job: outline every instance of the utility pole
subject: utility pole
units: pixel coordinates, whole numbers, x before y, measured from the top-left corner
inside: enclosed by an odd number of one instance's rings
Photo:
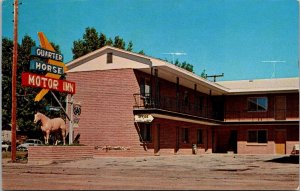
[[[17,80],[17,68],[18,48],[18,0],[14,0],[14,39],[13,44],[14,42],[13,49],[13,54],[12,73],[12,103],[11,122],[11,148],[11,158],[12,162],[16,162],[16,120],[17,100],[16,94]]]

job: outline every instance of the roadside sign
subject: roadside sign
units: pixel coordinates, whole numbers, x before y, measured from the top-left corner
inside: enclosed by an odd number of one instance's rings
[[[32,74],[34,73],[23,72],[22,75],[22,85],[25,86],[36,87],[43,88],[49,90],[55,90],[61,92],[65,92],[71,94],[75,94],[75,83],[70,81],[57,79],[53,78],[46,77],[42,75]]]
[[[36,56],[42,58],[44,58],[58,61],[63,62],[63,55],[59,54],[54,51],[49,50],[38,47],[32,47],[31,50],[31,55]]]
[[[31,60],[30,63],[30,70],[37,71],[41,71],[48,72],[53,74],[57,74],[61,75],[65,73],[64,72],[63,67],[57,66],[42,62],[42,61],[35,60]]]
[[[38,32],[38,36],[40,41],[40,44],[42,48],[50,51],[55,52],[55,51],[53,47],[46,37],[42,32]],[[61,61],[60,61],[49,59],[48,62],[48,64],[51,64],[57,66],[63,67],[65,73],[67,70],[67,68],[65,64]],[[36,95],[35,100],[35,101],[39,101],[48,93],[49,89],[43,89]],[[62,76],[59,74],[48,73],[44,76],[46,77],[58,79]]]

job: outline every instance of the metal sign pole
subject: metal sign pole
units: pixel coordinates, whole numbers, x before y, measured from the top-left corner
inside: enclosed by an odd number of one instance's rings
[[[69,144],[73,144],[73,100],[74,102],[73,97],[73,95],[71,95],[71,99],[70,102],[71,104],[70,108],[70,112],[69,127]]]
[[[55,99],[65,114],[68,119],[69,121],[70,119],[70,118],[67,113],[66,111],[58,99],[52,91],[50,91],[52,95]]]

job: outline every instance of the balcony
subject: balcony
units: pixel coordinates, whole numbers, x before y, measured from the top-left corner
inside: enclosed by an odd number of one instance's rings
[[[187,100],[179,99],[174,98],[165,96],[160,96],[159,98],[155,98],[151,96],[148,94],[143,95],[139,94],[134,94],[135,105],[133,106],[134,110],[151,110],[155,109],[158,110],[162,110],[184,114],[203,118],[216,120],[223,121],[223,111],[212,111],[212,109],[208,107],[200,107],[199,104],[191,103]]]
[[[223,122],[251,122],[249,123],[258,122],[286,121],[295,122],[299,120],[299,112],[297,108],[292,109],[272,110],[270,109],[267,111],[254,112],[245,110],[234,111],[228,110],[222,111],[224,110],[213,110],[212,107],[200,107],[200,105],[195,103],[191,103],[182,99],[178,99],[166,96],[160,96],[159,98],[155,98],[147,94],[143,95],[139,94],[133,94],[135,102],[133,107],[135,111],[140,111],[144,112],[146,111],[153,112],[153,110],[160,111],[164,111],[170,113],[174,113],[182,115],[187,115],[210,120],[217,120]]]
[[[279,110],[271,110],[256,112],[244,110],[236,111],[226,111],[225,114],[224,121],[227,122],[244,122],[248,121],[252,122],[263,121],[295,121],[299,120],[299,113],[298,109],[292,109],[288,110],[286,109],[283,109]]]

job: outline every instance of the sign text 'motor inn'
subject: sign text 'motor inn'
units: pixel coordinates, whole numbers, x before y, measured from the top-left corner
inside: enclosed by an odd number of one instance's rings
[[[22,73],[22,85],[24,86],[37,87],[42,88],[59,91],[60,92],[65,92],[71,94],[75,94],[75,83],[73,82],[51,78],[46,77],[41,75],[34,74],[26,72]]]

